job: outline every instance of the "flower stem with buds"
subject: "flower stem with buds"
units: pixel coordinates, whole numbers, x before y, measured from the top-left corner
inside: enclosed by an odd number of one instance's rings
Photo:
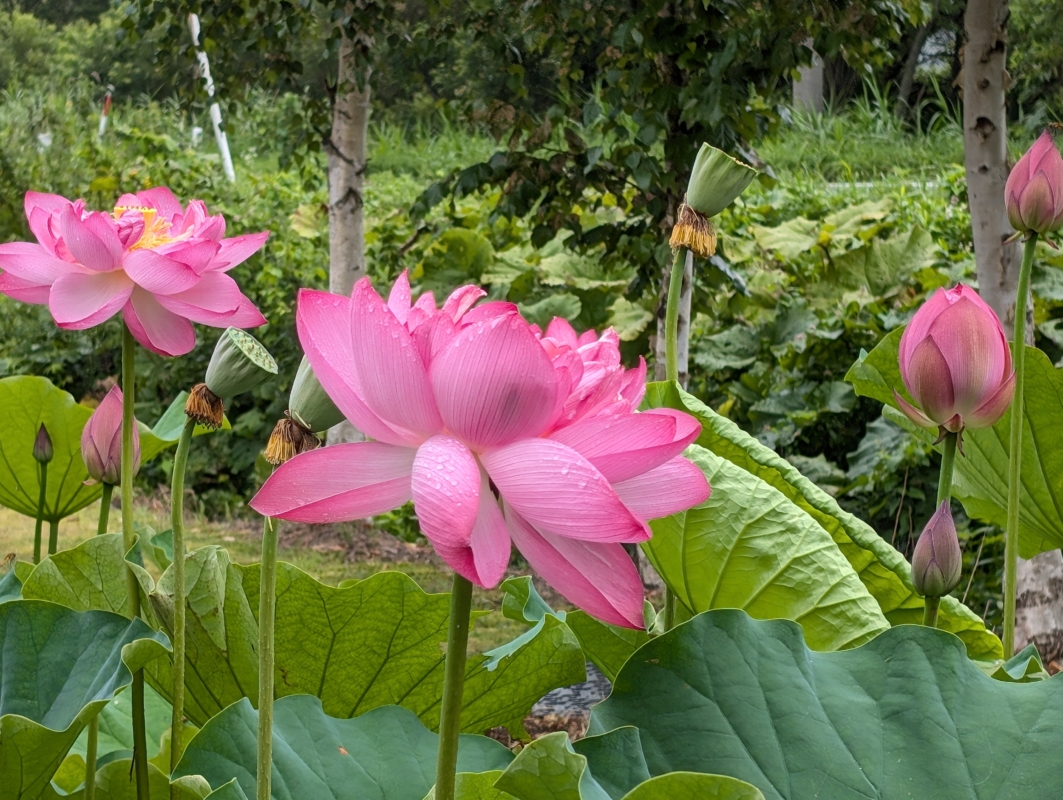
[[[135,541],[133,513],[133,443],[135,384],[135,341],[128,326],[123,325],[122,370],[123,401],[121,483],[123,538],[126,552],[133,548]],[[144,705],[144,676],[142,668],[133,673],[131,692],[133,738],[134,749],[133,759],[136,776],[137,800],[149,800],[150,796]],[[132,569],[127,567],[128,615],[135,619],[140,613],[140,599],[138,581]]]
[[[448,639],[445,666],[445,672],[439,731],[440,735],[435,788],[435,800],[455,800],[455,779],[460,731],[462,704],[471,608],[472,583],[455,572],[453,580]]]
[[[99,719],[98,715],[90,721],[88,728],[85,760],[86,766],[83,800],[94,800],[98,742],[98,731]],[[102,487],[103,491],[100,508],[97,535],[104,535],[107,531],[113,488],[113,484],[103,482]]]
[[[257,776],[257,800],[271,800],[272,758],[272,730],[275,662],[274,642],[278,537],[279,521],[270,517],[265,517],[263,527],[259,620],[259,666]]]
[[[1038,237],[1037,233],[1031,233],[1026,240],[1017,288],[1012,353],[1015,376],[1015,386],[1011,409],[1007,519],[1005,542],[1004,611],[1003,639],[1004,658],[1008,660],[1014,653],[1014,649],[1017,584],[1017,570],[1023,428],[1024,424],[1024,376],[1027,310],[1033,259]]]
[[[186,613],[185,580],[184,501],[184,486],[188,453],[197,421],[189,416],[185,423],[176,449],[171,486],[171,525],[173,537],[173,595],[174,605],[173,628],[173,671],[170,769],[172,773],[176,768],[182,749],[184,694]],[[171,789],[171,800],[178,800],[179,789],[175,785]]]
[[[952,489],[955,460],[959,438],[959,433],[948,431],[945,435],[939,474],[939,479],[937,493],[937,505],[950,502]],[[925,596],[924,601],[924,607],[922,625],[930,627],[936,627],[940,601],[940,597],[932,596]]]

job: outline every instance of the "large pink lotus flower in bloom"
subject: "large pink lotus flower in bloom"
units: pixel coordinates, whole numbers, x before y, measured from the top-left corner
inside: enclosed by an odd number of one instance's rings
[[[413,303],[405,274],[393,287],[386,305],[365,278],[357,283],[350,298],[304,289],[298,299],[297,324],[300,341],[323,387],[352,423],[374,441],[332,446],[300,455],[278,469],[250,504],[262,514],[295,521],[328,522],[366,517],[393,509],[412,499],[425,536],[453,569],[477,585],[492,588],[502,579],[514,544],[537,572],[571,602],[608,623],[642,628],[642,582],[621,544],[649,539],[647,520],[675,513],[704,501],[711,492],[702,471],[679,454],[699,434],[699,423],[687,414],[666,409],[635,413],[645,387],[645,364],[628,371],[621,366],[616,332],[577,334],[566,322],[556,319],[544,334],[524,320],[510,302],[474,305],[485,293],[472,285],[456,290],[439,310],[429,292]]]
[[[60,196],[30,192],[25,195],[25,212],[38,243],[17,242],[0,245],[0,292],[25,303],[46,304],[59,327],[80,330],[101,324],[120,311],[137,342],[160,355],[177,356],[188,352],[196,345],[192,321],[215,327],[257,327],[266,320],[226,272],[259,250],[268,236],[268,231],[225,239],[225,219],[219,215],[209,215],[203,202],[193,199],[185,209],[168,188],[160,187],[121,196],[112,213],[88,211],[82,199],[72,202]]]

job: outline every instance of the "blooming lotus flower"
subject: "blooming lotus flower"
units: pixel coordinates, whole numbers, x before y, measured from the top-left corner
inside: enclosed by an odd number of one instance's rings
[[[1046,130],[1014,166],[1008,177],[1005,188],[1005,201],[1009,221],[1017,231],[1042,234],[1056,231],[1063,223],[1063,160],[1050,134]]]
[[[48,305],[55,321],[62,328],[79,330],[97,326],[120,311],[137,342],[158,354],[176,356],[189,352],[196,342],[192,321],[215,327],[256,327],[266,320],[226,272],[256,252],[266,240],[268,231],[225,239],[225,220],[219,215],[209,215],[202,201],[192,200],[185,209],[165,186],[122,196],[112,213],[87,211],[83,199],[72,202],[60,196],[30,192],[25,196],[25,212],[38,244],[23,242],[0,244],[0,292],[23,302]]]
[[[702,471],[679,454],[700,432],[696,419],[668,408],[635,414],[646,369],[623,370],[614,333],[577,335],[566,323],[554,321],[545,335],[526,322],[511,303],[491,302],[473,307],[485,292],[471,285],[456,290],[438,310],[430,293],[411,303],[410,286],[403,274],[384,303],[365,278],[357,283],[350,298],[303,289],[298,300],[297,329],[305,352],[321,384],[343,414],[373,441],[336,445],[300,454],[277,469],[250,504],[264,515],[305,522],[332,522],[376,515],[413,500],[423,533],[450,567],[475,584],[492,588],[503,578],[514,544],[537,572],[571,602],[608,623],[642,628],[642,586],[637,571],[621,544],[649,539],[647,520],[682,511],[707,499],[710,490]]]
[[[81,445],[82,456],[87,468],[91,481],[117,485],[121,483],[121,455],[123,394],[118,386],[114,386],[93,413],[82,432]],[[140,465],[140,442],[138,426],[133,424],[133,475],[138,472]]]
[[[918,407],[907,402],[895,391],[895,397],[901,409],[915,424],[928,428],[941,427],[950,432],[988,427],[1001,418],[1010,404],[1014,390],[1014,376],[1009,345],[997,316],[970,286],[960,285],[947,290],[940,289],[919,309],[902,335],[899,351],[899,363],[903,381]]]
[[[914,587],[919,594],[926,597],[942,597],[959,585],[962,569],[962,554],[948,500],[942,502],[920,535],[913,552],[912,561],[912,575]]]

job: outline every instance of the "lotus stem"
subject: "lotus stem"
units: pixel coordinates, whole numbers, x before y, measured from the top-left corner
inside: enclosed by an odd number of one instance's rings
[[[1009,479],[1005,552],[1003,649],[1005,659],[1011,658],[1014,653],[1014,640],[1017,587],[1017,568],[1020,512],[1020,491],[1024,413],[1024,380],[1027,310],[1033,260],[1038,237],[1037,233],[1030,233],[1026,240],[1018,282],[1016,298],[1012,355],[1015,374],[1015,388],[1011,407]]]
[[[940,598],[938,597],[924,597],[924,607],[922,625],[929,627],[936,628]]]
[[[678,360],[678,319],[684,269],[681,263],[681,257],[686,252],[684,248],[676,248],[670,274],[667,298],[665,325],[666,359],[666,380],[675,383],[679,381]],[[664,630],[670,630],[674,625],[676,606],[676,597],[671,587],[666,584],[664,604]]]
[[[959,435],[958,433],[950,432],[945,436],[939,475],[939,480],[937,494],[937,505],[951,500],[952,485],[955,460]]]
[[[34,564],[40,563],[41,558],[42,534],[46,500],[48,463],[40,463],[40,487],[35,528],[34,545]]]
[[[49,520],[49,536],[48,555],[54,555],[58,549],[58,528],[59,524],[58,520]]]
[[[184,486],[188,454],[196,423],[195,419],[188,417],[182,430],[175,455],[171,486],[171,524],[173,539],[173,559],[172,566],[174,610],[173,623],[173,670],[170,772],[175,770],[181,754],[183,727],[186,616],[184,516]],[[171,800],[179,800],[180,789],[171,785]]]
[[[122,438],[121,484],[123,541],[127,552],[135,545],[133,511],[133,441],[135,382],[135,341],[128,326],[123,325],[122,370],[123,409]],[[142,669],[133,672],[131,692],[133,740],[134,748],[133,759],[136,775],[137,800],[150,800],[150,795],[146,741],[144,694],[144,675]],[[138,581],[132,569],[127,567],[128,612],[130,617],[134,618],[140,615],[140,601]]]
[[[94,800],[98,742],[98,713],[90,722],[88,728],[85,759],[86,765],[83,800]]]
[[[110,510],[114,486],[108,483],[102,483],[103,493],[101,497],[101,506],[97,531],[97,535],[103,535],[107,533]]]
[[[453,579],[448,640],[445,661],[445,671],[439,731],[439,744],[435,790],[435,800],[455,800],[455,779],[461,723],[462,704],[471,608],[472,583],[456,573]]]
[[[270,517],[265,517],[263,527],[262,556],[260,584],[259,629],[259,663],[257,785],[257,800],[271,800],[272,762],[272,734],[275,666],[275,616],[278,537],[279,521]]]

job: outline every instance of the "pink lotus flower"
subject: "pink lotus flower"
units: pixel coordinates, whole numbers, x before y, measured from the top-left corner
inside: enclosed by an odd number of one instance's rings
[[[81,440],[81,450],[91,481],[117,485],[121,483],[121,454],[123,394],[118,386],[114,386],[93,413],[83,430]],[[138,426],[133,424],[133,475],[139,471],[141,457]]]
[[[1048,233],[1057,230],[1063,222],[1063,161],[1050,133],[1046,130],[1014,166],[1008,177],[1005,188],[1005,200],[1009,221],[1017,231],[1025,232]]]
[[[265,319],[226,272],[259,250],[268,236],[268,231],[226,239],[224,217],[209,215],[202,201],[192,200],[185,209],[165,186],[122,196],[112,213],[86,211],[83,199],[72,202],[60,196],[30,192],[25,196],[25,212],[38,244],[23,242],[0,244],[0,292],[23,302],[48,305],[55,321],[61,328],[79,330],[97,326],[119,311],[135,337],[144,347],[162,355],[175,356],[189,352],[196,342],[192,321],[215,327],[255,327],[265,323]]]
[[[951,432],[988,427],[1000,419],[1010,404],[1014,390],[1014,375],[1008,342],[997,316],[970,286],[960,285],[948,290],[940,289],[919,309],[902,335],[899,351],[899,361],[902,380],[919,408],[907,402],[895,391],[895,397],[901,409],[915,424],[929,428],[940,426]]]
[[[555,321],[543,336],[508,303],[492,302],[472,307],[485,293],[472,285],[456,290],[439,310],[429,293],[413,304],[405,274],[395,284],[386,305],[365,278],[355,285],[351,298],[311,290],[300,291],[297,316],[299,339],[323,387],[350,421],[374,441],[333,446],[301,454],[279,468],[250,504],[264,515],[305,522],[331,522],[377,515],[413,500],[423,532],[450,567],[479,586],[493,587],[502,579],[514,544],[536,571],[571,602],[608,623],[642,628],[642,584],[621,544],[649,539],[647,520],[675,513],[704,501],[711,491],[702,472],[679,454],[699,434],[699,424],[687,414],[665,409],[634,414],[644,389],[645,365],[626,371],[621,366],[615,333],[577,335],[566,322]]]

